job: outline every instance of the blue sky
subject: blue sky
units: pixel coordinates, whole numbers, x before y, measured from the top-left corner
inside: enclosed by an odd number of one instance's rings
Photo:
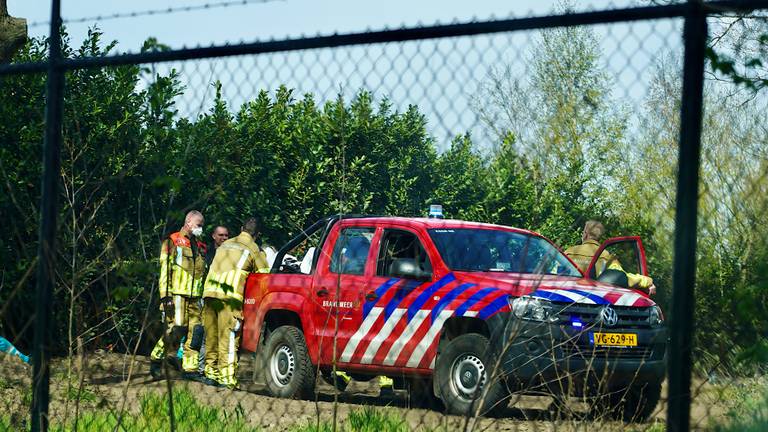
[[[376,99],[389,98],[396,109],[403,110],[414,103],[427,117],[430,132],[435,136],[438,147],[445,150],[453,136],[470,131],[480,147],[492,147],[495,143],[486,135],[472,107],[472,98],[491,70],[508,65],[523,79],[529,71],[530,58],[536,47],[538,31],[466,38],[285,53],[156,65],[159,72],[177,69],[188,89],[177,104],[182,115],[194,117],[209,108],[212,95],[211,82],[218,79],[223,82],[223,93],[233,110],[262,90],[273,91],[281,83],[294,89],[297,97],[310,92],[321,102],[334,98],[340,93],[349,99],[360,89],[372,90]],[[391,0],[387,2],[369,2],[346,0],[277,0],[260,3],[256,0],[244,5],[142,17],[99,20],[67,24],[73,45],[79,44],[91,26],[98,25],[107,40],[118,40],[120,51],[136,51],[149,35],[172,47],[218,44],[320,34],[342,33],[413,25],[500,17],[542,15],[552,11],[559,3],[551,0],[481,1]],[[666,20],[653,23],[644,22],[593,27],[600,41],[604,68],[614,84],[613,96],[634,111],[639,111],[651,78],[656,56],[665,51],[679,52],[681,44],[677,21]],[[66,21],[85,17],[204,4],[206,1],[86,1],[62,0],[62,15]],[[50,2],[34,0],[7,0],[10,15],[26,18],[30,24],[47,22],[50,17]],[[630,1],[576,3],[576,10],[597,9],[630,5]],[[30,36],[45,36],[49,31],[47,25],[31,25]],[[209,0],[213,5],[221,0]]]
[[[384,2],[345,0],[262,0],[250,0],[249,4],[203,10],[104,21],[99,24],[111,37],[120,41],[124,49],[133,50],[140,46],[146,35],[151,35],[172,46],[218,43],[243,39],[248,41],[273,37],[279,38],[289,35],[358,31],[368,28],[378,29],[385,26],[414,25],[420,22],[428,24],[438,21],[467,20],[477,17],[481,19],[496,17],[539,15],[552,11],[558,2],[551,0],[482,1],[438,0],[391,0]],[[157,10],[188,5],[217,4],[223,0],[198,0],[176,1],[160,0],[106,1],[62,0],[62,15],[65,20],[147,10]],[[30,22],[47,22],[50,18],[50,2],[39,0],[8,0],[9,12],[14,16],[25,18]],[[578,9],[604,8],[628,5],[631,1],[593,1],[576,3]],[[80,24],[70,24],[69,28],[75,42],[82,38],[88,26],[96,24],[96,20]],[[29,30],[32,35],[45,35],[49,30],[44,26],[35,26]]]

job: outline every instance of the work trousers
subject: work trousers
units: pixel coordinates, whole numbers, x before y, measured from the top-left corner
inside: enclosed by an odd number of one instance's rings
[[[160,360],[165,357],[176,357],[182,338],[186,336],[183,352],[182,367],[185,372],[197,372],[199,352],[191,347],[192,338],[195,327],[201,324],[200,298],[177,295],[172,296],[173,303],[172,308],[161,304],[161,310],[163,314],[166,327],[164,334],[156,344],[151,354],[151,360]]]
[[[231,388],[236,386],[237,382],[238,351],[240,340],[240,330],[239,325],[242,314],[241,309],[233,306],[227,302],[214,298],[205,298],[202,317],[206,333],[205,376]]]

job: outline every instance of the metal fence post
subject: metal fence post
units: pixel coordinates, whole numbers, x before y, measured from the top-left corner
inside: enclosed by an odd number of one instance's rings
[[[60,66],[61,60],[61,42],[60,31],[61,25],[60,0],[52,0],[48,69],[46,88],[46,100],[42,187],[40,214],[37,278],[37,295],[32,360],[33,366],[31,420],[31,431],[48,431],[49,384],[50,372],[49,366],[50,354],[52,299],[55,282],[55,265],[56,253],[55,244],[58,207],[58,185],[60,173],[60,153],[62,133],[63,90],[64,80],[63,71]]]
[[[685,18],[683,34],[684,42],[684,57],[679,154],[676,205],[674,251],[673,287],[671,318],[671,336],[668,364],[669,391],[667,421],[667,430],[671,432],[688,431],[690,424],[690,389],[692,366],[692,352],[694,321],[694,293],[696,262],[697,212],[701,140],[705,51],[707,35],[706,15],[703,4],[698,0],[690,0],[688,4],[690,8]]]

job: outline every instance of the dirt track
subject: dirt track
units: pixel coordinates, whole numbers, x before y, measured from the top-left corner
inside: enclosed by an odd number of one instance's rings
[[[187,388],[202,403],[218,407],[229,413],[242,412],[250,425],[274,431],[288,430],[292,426],[315,422],[318,415],[322,421],[332,421],[334,407],[334,395],[338,398],[337,417],[342,424],[350,411],[368,405],[397,411],[414,428],[432,429],[441,426],[449,430],[462,430],[467,422],[464,418],[444,415],[437,411],[414,407],[405,391],[396,391],[393,397],[380,397],[376,380],[366,383],[352,382],[346,392],[337,394],[333,388],[319,380],[317,401],[307,401],[276,399],[267,396],[261,384],[253,381],[253,362],[250,356],[244,355],[241,360],[240,376],[241,390],[232,391],[210,387],[199,383],[173,379],[170,383],[174,389]],[[80,410],[107,409],[116,412],[123,410],[129,415],[139,409],[138,399],[147,392],[166,393],[168,384],[164,381],[153,382],[148,375],[148,360],[144,357],[137,357],[131,370],[131,356],[108,353],[93,353],[86,358],[83,375]],[[578,414],[579,407],[576,403],[573,409],[578,413],[568,418],[557,418],[548,411],[549,397],[513,397],[511,404],[501,417],[480,419],[473,430],[525,431],[540,430],[628,430],[627,426],[621,423],[596,421],[589,418],[587,413]],[[0,364],[3,379],[0,383],[0,407],[20,419],[27,413],[29,401],[30,367],[10,359],[4,359]],[[52,400],[50,412],[54,419],[63,419],[68,411],[70,420],[74,412],[73,403],[66,404],[67,362],[58,360],[52,369]],[[704,427],[712,417],[723,415],[722,405],[717,403],[715,392],[704,389],[692,408],[692,425]],[[629,430],[643,430],[664,419],[663,404],[659,406],[653,422],[629,426]],[[70,396],[77,394],[79,383],[78,362],[74,361]]]

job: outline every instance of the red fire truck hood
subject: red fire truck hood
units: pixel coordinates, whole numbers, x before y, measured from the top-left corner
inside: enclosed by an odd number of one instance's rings
[[[494,287],[508,292],[515,297],[526,295],[551,301],[590,304],[608,304],[622,306],[648,307],[656,304],[644,293],[637,290],[622,288],[588,279],[551,275],[475,272],[454,272],[455,277],[459,280],[484,286]]]

